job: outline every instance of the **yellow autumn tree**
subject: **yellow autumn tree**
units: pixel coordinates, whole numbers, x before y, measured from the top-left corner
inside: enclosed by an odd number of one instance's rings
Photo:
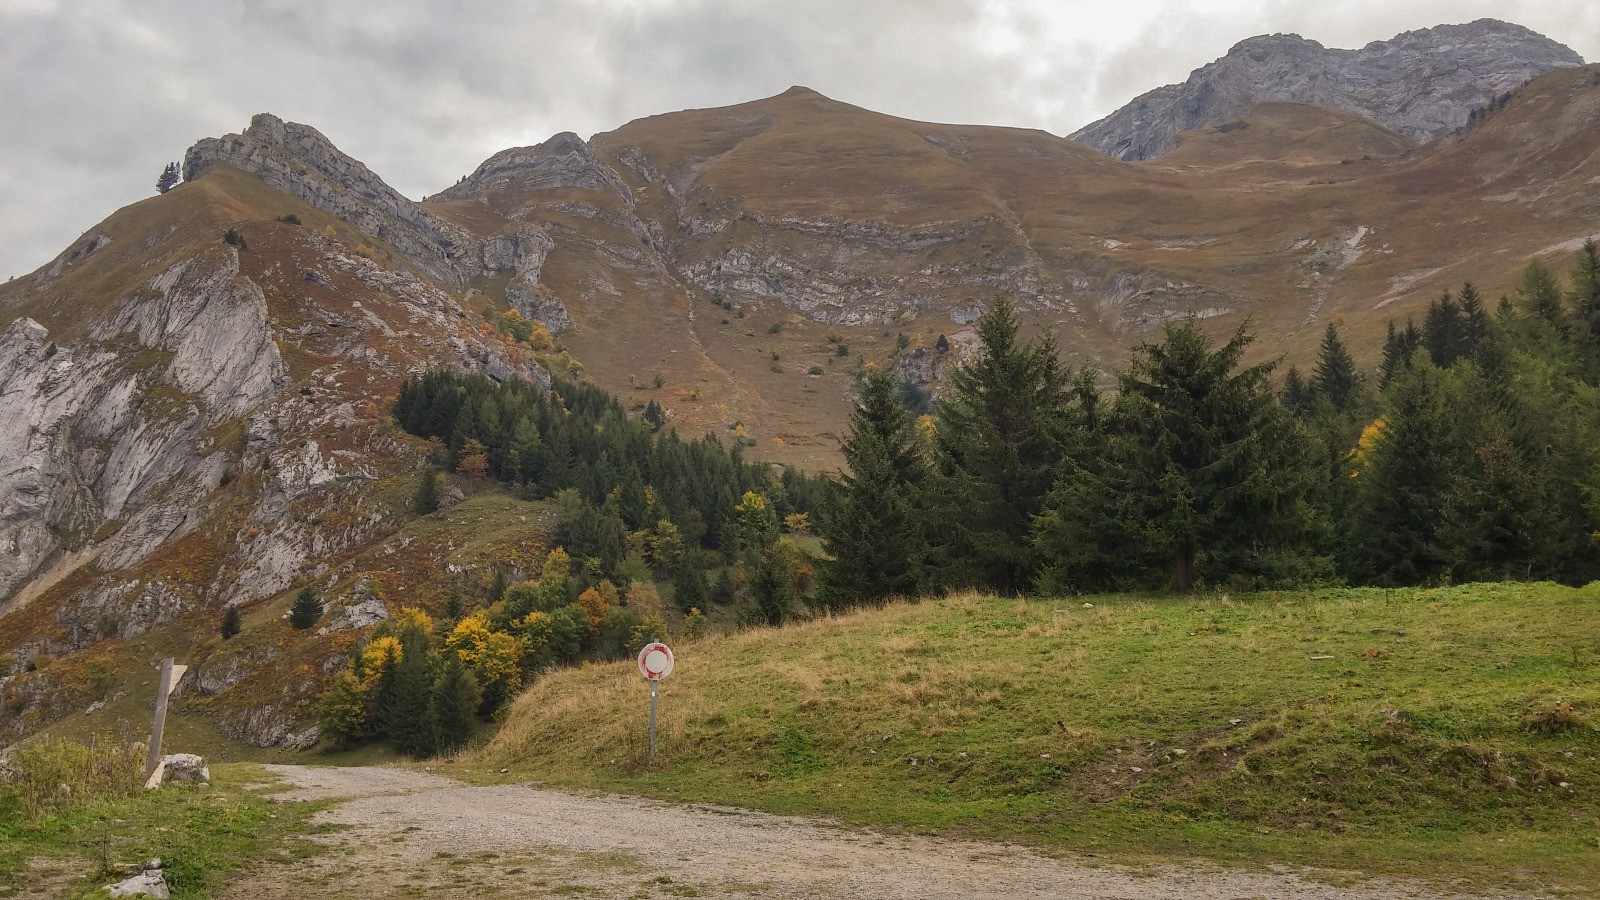
[[[588,620],[590,635],[596,635],[604,618],[606,611],[610,605],[600,593],[592,587],[582,592],[577,599],[577,603],[583,610]]]
[[[1367,467],[1372,455],[1386,428],[1386,420],[1380,416],[1364,427],[1356,446],[1348,453],[1346,458],[1352,465],[1351,477],[1358,477],[1361,471]]]
[[[396,632],[402,632],[411,627],[426,632],[431,632],[434,627],[434,621],[426,612],[415,607],[406,606],[400,609],[393,619]]]

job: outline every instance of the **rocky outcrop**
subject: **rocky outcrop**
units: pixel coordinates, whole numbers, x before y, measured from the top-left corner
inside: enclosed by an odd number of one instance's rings
[[[244,133],[200,140],[186,152],[183,167],[185,181],[195,180],[216,164],[231,165],[344,221],[368,235],[392,245],[427,274],[442,284],[458,285],[477,271],[477,242],[464,231],[442,220],[394,190],[363,164],[340,151],[316,129],[262,113],[254,117]]]
[[[514,194],[564,189],[615,192],[631,207],[632,197],[627,186],[614,170],[598,159],[586,143],[572,132],[562,132],[536,146],[506,149],[490,157],[470,176],[437,195],[435,199],[454,199],[474,197],[487,193]]]
[[[41,324],[27,317],[17,320],[0,337],[0,424],[0,560],[0,595],[9,594],[51,554],[67,545],[81,545],[101,523],[116,522],[96,562],[103,571],[131,565],[167,541],[194,528],[203,517],[201,499],[221,481],[226,461],[200,449],[203,430],[239,415],[273,394],[284,380],[283,363],[268,326],[266,306],[260,288],[239,276],[237,256],[230,247],[178,262],[137,287],[95,324],[86,340],[58,347]]]
[[[1465,126],[1472,111],[1532,78],[1556,68],[1583,65],[1583,58],[1565,46],[1522,27],[1489,18],[1462,25],[1447,25],[1410,32],[1354,50],[1330,49],[1294,34],[1259,35],[1236,44],[1227,55],[1193,72],[1185,82],[1150,90],[1107,117],[1072,134],[1071,138],[1119,159],[1141,161],[1173,150],[1178,133],[1244,117],[1258,103],[1271,100],[1311,103],[1352,111],[1422,143]]]

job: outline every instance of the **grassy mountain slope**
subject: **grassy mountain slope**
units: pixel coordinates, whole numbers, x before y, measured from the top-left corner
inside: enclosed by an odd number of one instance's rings
[[[1436,590],[1356,590],[1192,600],[1118,597],[1028,602],[961,596],[684,645],[662,695],[660,751],[650,764],[644,738],[647,689],[631,663],[555,673],[520,697],[504,729],[466,765],[489,780],[506,777],[843,818],[851,822],[1025,839],[1052,848],[1167,860],[1196,856],[1239,862],[1267,859],[1380,873],[1452,873],[1482,886],[1586,888],[1600,871],[1592,822],[1600,810],[1596,675],[1600,673],[1600,593],[1543,585],[1470,585]]]

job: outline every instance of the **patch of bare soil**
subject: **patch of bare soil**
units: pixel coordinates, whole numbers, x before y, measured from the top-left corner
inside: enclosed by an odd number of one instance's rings
[[[883,834],[737,809],[673,804],[627,797],[584,797],[515,785],[476,787],[433,775],[391,769],[272,766],[293,789],[273,795],[286,800],[352,798],[320,814],[317,822],[335,827],[315,837],[328,851],[310,859],[270,863],[239,879],[223,896],[231,900],[447,897],[806,898],[1124,898],[1299,898],[1323,900],[1387,900],[1398,897],[1438,900],[1448,897],[1414,884],[1384,881],[1338,888],[1291,873],[1169,869],[1143,874],[1049,858],[1025,848],[970,841]]]

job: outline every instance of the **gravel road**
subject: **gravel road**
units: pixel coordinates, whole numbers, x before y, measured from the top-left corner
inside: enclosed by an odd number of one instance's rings
[[[476,787],[435,775],[394,769],[270,766],[292,789],[277,796],[286,800],[349,798],[319,815],[317,822],[336,826],[315,838],[330,850],[305,861],[267,865],[237,882],[225,896],[231,900],[274,898],[462,897],[785,898],[1134,898],[1276,898],[1334,900],[1449,897],[1412,884],[1385,881],[1338,888],[1288,872],[1165,870],[1146,874],[1088,866],[1008,845],[877,833],[742,810],[617,797],[587,797],[515,785]]]

